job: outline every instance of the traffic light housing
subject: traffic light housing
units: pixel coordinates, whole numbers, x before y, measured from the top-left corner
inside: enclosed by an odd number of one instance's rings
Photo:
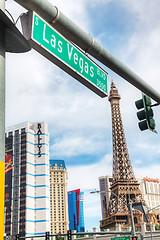
[[[68,230],[67,233],[67,240],[71,240],[72,239],[71,234],[72,234],[72,230]]]
[[[15,240],[19,240],[19,234],[16,234],[15,239]]]
[[[45,240],[49,240],[50,239],[49,236],[49,232],[46,232],[45,236]]]
[[[138,240],[138,237],[136,235],[135,237],[131,237],[131,240]]]
[[[144,109],[138,112],[137,111],[137,116],[140,121],[138,124],[141,131],[148,129],[156,133],[158,132],[155,129],[155,120],[153,118],[153,111],[151,107],[152,104],[151,99],[150,97],[142,93],[142,99],[137,100],[135,103],[136,106],[138,110],[143,108]]]

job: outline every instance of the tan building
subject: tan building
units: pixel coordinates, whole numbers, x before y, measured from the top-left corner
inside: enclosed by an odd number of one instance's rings
[[[142,178],[137,178],[137,179],[140,184],[140,188],[146,202],[149,208],[150,209],[155,208],[154,212],[155,210],[155,212],[160,215],[160,183],[159,179],[152,178],[146,177]],[[159,206],[159,208],[157,208],[155,207]]]
[[[67,170],[65,164],[63,160],[50,160],[50,212],[51,230],[51,234],[63,233],[67,233],[68,228],[69,230],[68,212],[68,208],[67,187],[67,181],[68,177]]]

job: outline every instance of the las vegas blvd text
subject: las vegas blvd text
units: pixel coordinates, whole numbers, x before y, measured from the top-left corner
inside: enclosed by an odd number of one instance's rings
[[[89,80],[99,88],[105,92],[107,93],[107,74],[100,68],[89,59],[80,51],[75,47],[63,38],[55,31],[51,28],[36,15],[34,15],[34,17],[33,39],[34,39],[40,43],[46,48],[53,54],[55,55],[70,66],[80,74],[84,77]],[[38,32],[37,30],[38,27]]]

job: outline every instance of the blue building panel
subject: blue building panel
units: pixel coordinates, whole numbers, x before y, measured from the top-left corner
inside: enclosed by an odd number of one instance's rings
[[[84,219],[83,199],[83,194],[85,193],[80,192],[79,188],[78,190],[75,190],[68,192],[68,203],[69,221],[69,229],[76,230],[78,232],[85,232]]]

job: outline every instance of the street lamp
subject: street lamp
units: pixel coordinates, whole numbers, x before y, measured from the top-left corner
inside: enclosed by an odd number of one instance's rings
[[[125,202],[117,195],[115,193],[108,190],[106,190],[106,192],[110,192],[111,193],[115,196],[122,202],[126,205],[127,205],[128,208],[129,206],[129,210],[131,219],[132,231],[131,230],[132,234],[132,237],[135,237],[135,229],[133,215],[132,203],[130,199],[128,204]],[[96,190],[89,193],[91,194],[96,193],[100,193],[100,191],[95,189]]]

